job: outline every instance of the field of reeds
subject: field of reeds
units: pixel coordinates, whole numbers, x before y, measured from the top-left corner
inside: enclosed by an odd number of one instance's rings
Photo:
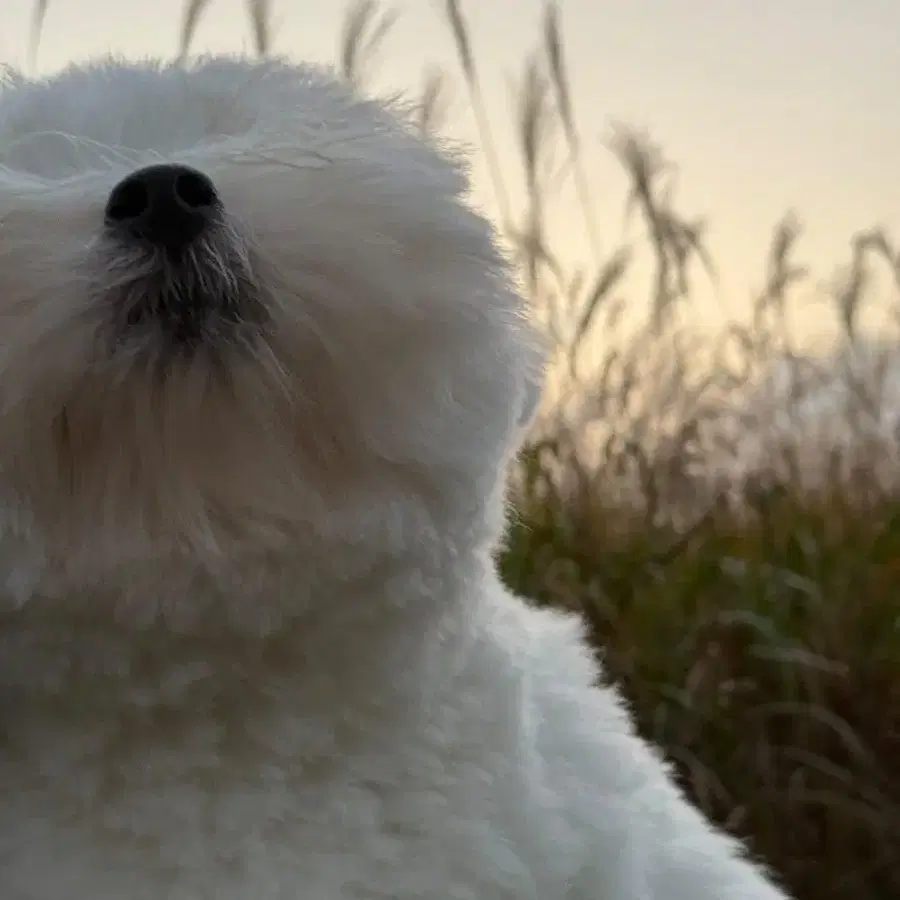
[[[773,234],[758,293],[746,316],[713,337],[687,328],[699,281],[715,278],[715,263],[705,251],[703,222],[679,214],[668,189],[669,165],[646,135],[620,128],[609,145],[627,182],[629,210],[642,225],[639,243],[601,234],[568,80],[562,21],[549,3],[512,105],[524,182],[511,185],[497,154],[495,127],[483,98],[478,36],[470,33],[460,0],[436,4],[455,42],[459,66],[409,89],[416,102],[416,128],[438,136],[447,85],[453,83],[469,100],[501,230],[520,267],[522,286],[555,346],[545,409],[511,477],[513,519],[501,562],[509,584],[538,603],[578,610],[586,617],[610,676],[623,684],[645,734],[664,747],[698,804],[770,862],[800,900],[900,898],[900,356],[894,343],[873,343],[861,326],[861,310],[877,298],[887,323],[900,321],[900,258],[888,235],[877,229],[854,235],[839,274],[822,284],[797,256],[798,220],[787,214]],[[338,43],[336,67],[366,90],[364,73],[389,34],[394,13],[371,0],[351,4]],[[801,354],[786,321],[800,291],[818,291],[842,324],[837,342],[824,357]],[[569,258],[545,215],[561,171],[572,187],[588,245],[605,249],[590,267]],[[256,51],[269,52],[270,2],[247,0]],[[215,15],[215,3],[191,0],[185,8],[181,49],[186,52],[201,15]],[[635,296],[628,276],[638,264],[649,273],[647,291]],[[37,4],[36,34],[47,3]],[[524,211],[509,198],[525,196]]]

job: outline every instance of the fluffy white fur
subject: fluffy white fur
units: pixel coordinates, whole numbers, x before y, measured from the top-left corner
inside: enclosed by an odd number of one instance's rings
[[[500,585],[491,555],[504,523],[503,472],[540,373],[540,351],[487,222],[466,205],[463,168],[421,141],[396,117],[319,72],[278,62],[210,59],[188,67],[106,62],[35,82],[10,73],[0,93],[0,481],[5,508],[0,555],[6,586],[0,602],[0,893],[3,900],[450,900],[776,900],[784,895],[683,798],[657,754],[636,736],[617,693],[603,687],[576,620],[531,608]],[[111,239],[102,221],[108,193],[125,174],[159,160],[187,163],[213,178],[225,210],[214,237],[199,243],[191,271],[246,303],[247,320],[210,332],[194,354],[172,357],[162,332],[121,329],[115,303],[181,277],[148,251],[128,250]]]

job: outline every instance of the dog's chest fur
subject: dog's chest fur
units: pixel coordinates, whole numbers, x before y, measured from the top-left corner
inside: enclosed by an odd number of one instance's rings
[[[0,746],[0,895],[6,900],[178,900],[391,898],[552,899],[559,874],[540,851],[540,830],[535,824],[541,778],[532,759],[523,691],[501,649],[465,654],[465,661],[368,691],[339,669],[317,673],[292,639],[210,648],[207,641],[138,639],[91,627],[77,632],[33,626],[2,631],[2,742]],[[497,691],[497,681],[508,680],[510,691]],[[551,830],[550,810],[541,810]]]

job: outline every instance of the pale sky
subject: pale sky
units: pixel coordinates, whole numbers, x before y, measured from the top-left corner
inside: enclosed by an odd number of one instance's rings
[[[591,161],[591,175],[607,246],[614,242],[621,223],[622,180],[602,143],[614,121],[647,127],[681,169],[679,192],[683,209],[711,217],[710,245],[721,269],[728,308],[738,312],[759,280],[770,228],[789,206],[798,210],[808,229],[801,248],[823,275],[845,256],[847,240],[855,230],[882,223],[900,235],[900,104],[900,4],[886,0],[560,0],[576,108]],[[170,55],[175,51],[182,0],[51,0],[38,65],[45,72],[97,54]],[[508,134],[510,82],[538,37],[540,0],[464,0],[499,133]],[[401,18],[383,50],[378,82],[398,87],[417,84],[428,65],[441,64],[457,75],[452,47],[436,0],[400,0]],[[345,3],[340,0],[273,0],[277,24],[276,51],[301,59],[332,62]],[[214,0],[200,28],[194,50],[239,50],[251,46],[243,0]],[[32,0],[0,0],[0,60],[24,66]],[[475,135],[462,93],[457,91],[449,130],[467,139]],[[572,248],[578,248],[581,229],[574,209],[561,212],[561,228],[572,228]],[[501,148],[514,185],[520,170],[508,138]],[[820,316],[807,319],[812,330],[823,327]]]

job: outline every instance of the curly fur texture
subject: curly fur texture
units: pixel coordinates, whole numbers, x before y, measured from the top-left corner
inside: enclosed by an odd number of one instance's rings
[[[34,82],[11,72],[0,90],[0,490],[3,501],[0,614],[0,897],[7,900],[774,900],[783,896],[732,840],[712,828],[683,798],[657,754],[638,738],[615,690],[603,687],[577,620],[529,607],[502,587],[491,559],[504,519],[503,474],[540,381],[541,351],[488,223],[467,205],[462,165],[422,141],[394,114],[318,71],[281,62],[214,58],[187,66],[107,61]],[[181,257],[113,240],[102,214],[111,189],[129,172],[160,160],[190,165],[212,178],[222,202],[220,220]],[[164,316],[197,288],[224,301],[200,320],[198,343],[173,344]]]

